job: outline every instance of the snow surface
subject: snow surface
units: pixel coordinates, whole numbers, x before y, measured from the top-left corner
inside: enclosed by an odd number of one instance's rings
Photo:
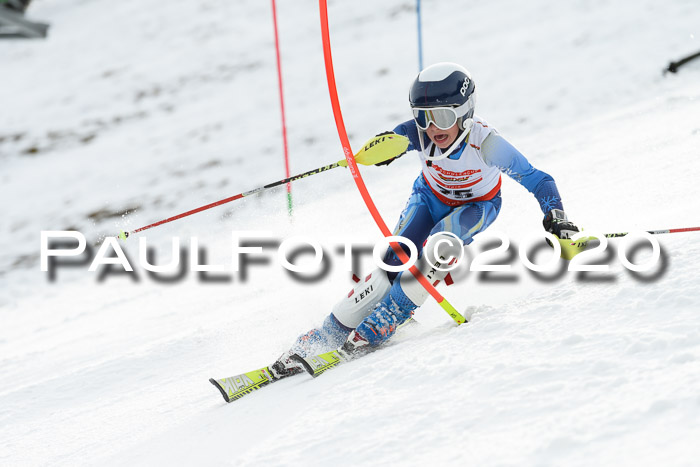
[[[278,240],[302,234],[322,243],[332,261],[329,275],[308,285],[291,279],[280,267],[253,265],[248,278],[204,284],[193,271],[173,285],[158,283],[137,266],[137,274],[108,275],[101,281],[84,266],[60,269],[53,283],[39,268],[40,231],[79,229],[93,246],[122,229],[130,229],[284,178],[270,2],[177,2],[146,0],[35,0],[27,16],[52,23],[48,40],[0,42],[3,84],[0,88],[0,182],[3,220],[0,224],[0,465],[396,465],[697,465],[700,457],[700,282],[698,233],[657,236],[663,250],[661,267],[634,276],[609,255],[610,272],[584,275],[568,272],[548,280],[532,278],[515,259],[512,272],[484,278],[468,271],[442,293],[472,320],[459,328],[431,301],[415,315],[421,325],[404,330],[383,349],[314,379],[302,374],[227,405],[206,379],[228,376],[269,364],[302,332],[319,323],[351,285],[337,249],[345,240],[370,246],[381,237],[346,170],[337,169],[294,184],[294,221],[287,217],[284,189],[273,190],[148,231],[147,238],[166,262],[171,238],[198,238],[210,264],[231,265],[231,232],[268,230]],[[606,232],[700,226],[697,181],[700,177],[700,62],[690,63],[676,75],[661,76],[665,65],[700,49],[700,10],[695,0],[471,2],[423,1],[425,63],[447,60],[465,64],[478,84],[478,111],[537,166],[556,177],[569,216],[585,229]],[[397,0],[375,1],[330,2],[329,10],[336,77],[346,125],[355,150],[370,136],[410,117],[405,94],[417,70],[415,3]],[[292,173],[300,173],[342,159],[327,92],[316,2],[279,0],[278,7]],[[393,227],[419,168],[414,157],[406,157],[386,168],[362,168],[363,176],[387,223]],[[541,213],[530,195],[512,180],[503,181],[504,208],[491,230],[505,232],[515,247],[541,231]],[[129,259],[138,262],[137,238],[124,243]]]

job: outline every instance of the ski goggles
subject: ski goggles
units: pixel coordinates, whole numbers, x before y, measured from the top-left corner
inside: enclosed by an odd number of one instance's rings
[[[431,123],[441,130],[447,130],[456,124],[458,116],[454,108],[448,107],[437,107],[435,108],[424,108],[426,109],[416,108],[413,109],[413,115],[417,125],[422,130],[427,130]]]

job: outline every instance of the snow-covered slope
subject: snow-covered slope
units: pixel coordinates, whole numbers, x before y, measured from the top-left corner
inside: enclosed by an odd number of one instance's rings
[[[514,259],[511,274],[485,278],[468,271],[442,293],[473,319],[457,328],[437,305],[428,302],[416,315],[420,325],[402,331],[386,348],[313,379],[302,374],[226,406],[207,378],[227,376],[269,364],[300,333],[319,323],[351,284],[336,248],[346,240],[368,245],[381,238],[346,171],[337,169],[294,184],[295,220],[288,221],[283,190],[275,190],[148,231],[148,240],[167,258],[171,238],[198,237],[210,263],[230,265],[231,231],[269,230],[277,239],[306,235],[323,243],[333,266],[324,279],[307,284],[292,280],[279,266],[252,266],[248,278],[206,284],[194,272],[172,285],[158,283],[141,270],[135,275],[109,275],[101,281],[84,267],[59,269],[55,283],[38,269],[40,231],[78,229],[92,241],[284,178],[270,4],[257,1],[195,2],[36,0],[27,13],[52,24],[49,40],[0,42],[3,84],[0,88],[0,179],[4,220],[0,225],[0,465],[251,464],[380,465],[438,463],[488,465],[694,465],[699,456],[700,416],[700,247],[693,233],[659,236],[663,262],[649,274],[633,275],[613,256],[606,259],[612,272],[582,276],[569,272],[550,280],[534,278]],[[700,12],[693,1],[548,2],[423,2],[425,62],[451,60],[469,67],[478,85],[478,111],[537,166],[556,177],[569,216],[588,230],[607,232],[700,226],[696,181],[700,175],[700,64],[690,64],[677,75],[660,75],[667,62],[700,49]],[[353,146],[409,117],[405,93],[417,70],[414,2],[331,2],[329,9],[335,68],[345,120]],[[292,173],[300,173],[342,158],[327,94],[315,1],[278,2]],[[417,172],[416,160],[406,157],[386,168],[363,168],[363,176],[389,226],[394,223]],[[491,230],[505,233],[516,247],[541,230],[541,213],[529,194],[516,183],[506,179],[502,213]],[[138,244],[132,238],[124,245],[129,258],[138,259]]]

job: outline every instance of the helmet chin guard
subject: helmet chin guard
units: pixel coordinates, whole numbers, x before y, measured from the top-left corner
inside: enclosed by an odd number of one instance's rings
[[[430,156],[425,150],[425,146],[424,139],[423,135],[425,132],[419,129],[419,138],[423,155],[427,160],[434,161],[438,161],[443,159],[449,156],[467,137],[471,129],[471,125],[469,125],[469,128],[462,130],[459,135],[448,149],[444,151],[441,150],[441,154],[434,156]]]

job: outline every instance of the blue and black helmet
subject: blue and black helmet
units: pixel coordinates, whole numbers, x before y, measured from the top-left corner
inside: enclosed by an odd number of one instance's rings
[[[430,125],[430,120],[422,121],[425,117],[425,113],[419,110],[424,109],[431,109],[445,107],[454,109],[461,130],[470,127],[474,113],[475,99],[475,85],[469,72],[463,67],[457,64],[446,62],[442,62],[430,66],[422,70],[414,81],[409,92],[409,101],[419,128]]]

